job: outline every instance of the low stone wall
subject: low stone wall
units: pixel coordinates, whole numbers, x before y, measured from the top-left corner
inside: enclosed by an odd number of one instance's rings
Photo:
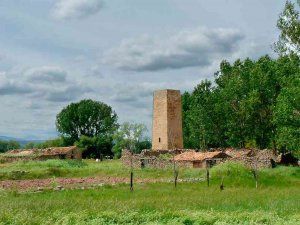
[[[176,162],[176,165],[180,167],[193,168],[193,162],[189,161],[178,161],[180,162]]]
[[[255,169],[266,168],[274,168],[276,166],[276,162],[272,159],[262,159],[254,157],[247,157],[243,158],[233,158],[229,160],[241,163],[248,167]]]
[[[8,163],[16,161],[30,161],[35,160],[44,161],[50,159],[59,159],[59,156],[57,155],[39,155],[37,156],[0,156],[0,162],[3,163]]]
[[[190,149],[177,149],[175,150],[154,150],[156,151],[148,150],[144,150],[139,154],[133,154],[133,156],[129,150],[123,150],[121,159],[124,165],[130,167],[132,162],[133,167],[139,168],[143,167],[160,168],[164,168],[173,166],[173,161],[172,159],[173,155],[181,154],[186,151],[190,151]],[[262,151],[256,155],[250,154],[247,156],[236,157],[220,159],[212,165],[222,163],[228,160],[238,162],[243,164],[248,167],[255,169],[266,168],[272,168],[276,166],[276,155],[271,155],[266,151]],[[176,164],[181,167],[198,168],[206,168],[207,164],[208,163],[204,162],[198,163],[200,165],[194,165],[198,162],[192,161],[177,161]],[[206,161],[214,161],[217,159],[209,159]]]
[[[140,158],[138,155],[134,154],[133,154],[128,150],[123,150],[122,153],[121,160],[123,164],[124,165],[128,167],[131,167],[131,163],[133,167],[137,168],[141,167],[141,163]]]
[[[159,158],[159,154],[157,157],[150,154],[142,154],[144,153],[138,154],[133,154],[128,150],[123,150],[121,160],[124,166],[131,167],[131,165],[135,168],[147,167],[156,168],[165,168],[170,167],[173,165],[173,161],[168,159],[163,159]],[[169,152],[169,151],[165,153],[165,154]]]

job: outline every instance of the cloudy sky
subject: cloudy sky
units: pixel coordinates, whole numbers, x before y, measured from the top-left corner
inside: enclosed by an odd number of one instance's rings
[[[233,61],[238,58],[250,57],[254,59],[265,54],[274,55],[270,46],[277,38],[276,20],[284,5],[285,0],[131,0],[0,0],[0,135],[31,139],[44,139],[56,137],[55,124],[55,116],[64,106],[81,99],[90,98],[110,104],[118,114],[120,122],[132,121],[145,123],[151,131],[152,99],[153,90],[168,88],[189,91],[203,79],[213,79],[213,75],[222,59]]]

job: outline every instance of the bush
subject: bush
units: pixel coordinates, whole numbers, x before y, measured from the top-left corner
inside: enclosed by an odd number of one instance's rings
[[[234,162],[230,162],[228,161],[215,166],[210,170],[211,177],[213,182],[221,183],[222,178],[224,177],[224,181],[226,185],[234,186],[253,185],[254,183],[254,177],[252,173],[251,169],[250,169],[246,167],[242,164]]]

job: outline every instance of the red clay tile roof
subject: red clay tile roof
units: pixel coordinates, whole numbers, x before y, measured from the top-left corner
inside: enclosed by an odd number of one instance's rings
[[[68,147],[53,147],[45,149],[17,149],[9,151],[6,153],[10,153],[18,155],[18,154],[23,155],[41,154],[46,155],[66,154],[69,152],[74,150],[78,148],[75,146],[70,146]]]
[[[256,156],[256,152],[254,150],[250,149],[241,149],[239,150],[235,149],[229,148],[225,150],[225,153],[232,157],[233,158],[250,157],[254,156],[255,154]]]
[[[218,158],[226,158],[231,157],[225,153],[221,151],[209,152],[202,152],[188,151],[181,154],[175,156],[175,161],[202,161],[207,159]]]
[[[262,159],[276,159],[277,155],[273,150],[267,149],[262,150],[244,149],[239,149],[241,150],[233,149],[230,148],[225,150],[225,153],[229,155],[233,158],[239,159],[240,158],[250,157],[254,157]]]
[[[78,148],[75,146],[71,146],[69,147],[52,147],[41,151],[45,154],[67,154],[67,153],[76,149]]]

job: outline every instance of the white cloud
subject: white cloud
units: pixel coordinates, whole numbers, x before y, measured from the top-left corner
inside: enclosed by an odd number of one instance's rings
[[[124,40],[119,47],[113,48],[104,53],[103,62],[104,63],[120,69],[134,71],[155,71],[167,69],[176,69],[199,66],[210,66],[214,61],[219,60],[236,52],[238,49],[240,41],[244,39],[243,34],[237,30],[231,29],[219,29],[197,28],[199,29],[181,31],[167,38],[161,38],[148,36],[144,36],[138,39]]]
[[[52,11],[52,16],[57,19],[62,19],[62,20],[66,19],[83,18],[98,13],[103,6],[103,1],[101,0],[58,0],[54,7]]]

